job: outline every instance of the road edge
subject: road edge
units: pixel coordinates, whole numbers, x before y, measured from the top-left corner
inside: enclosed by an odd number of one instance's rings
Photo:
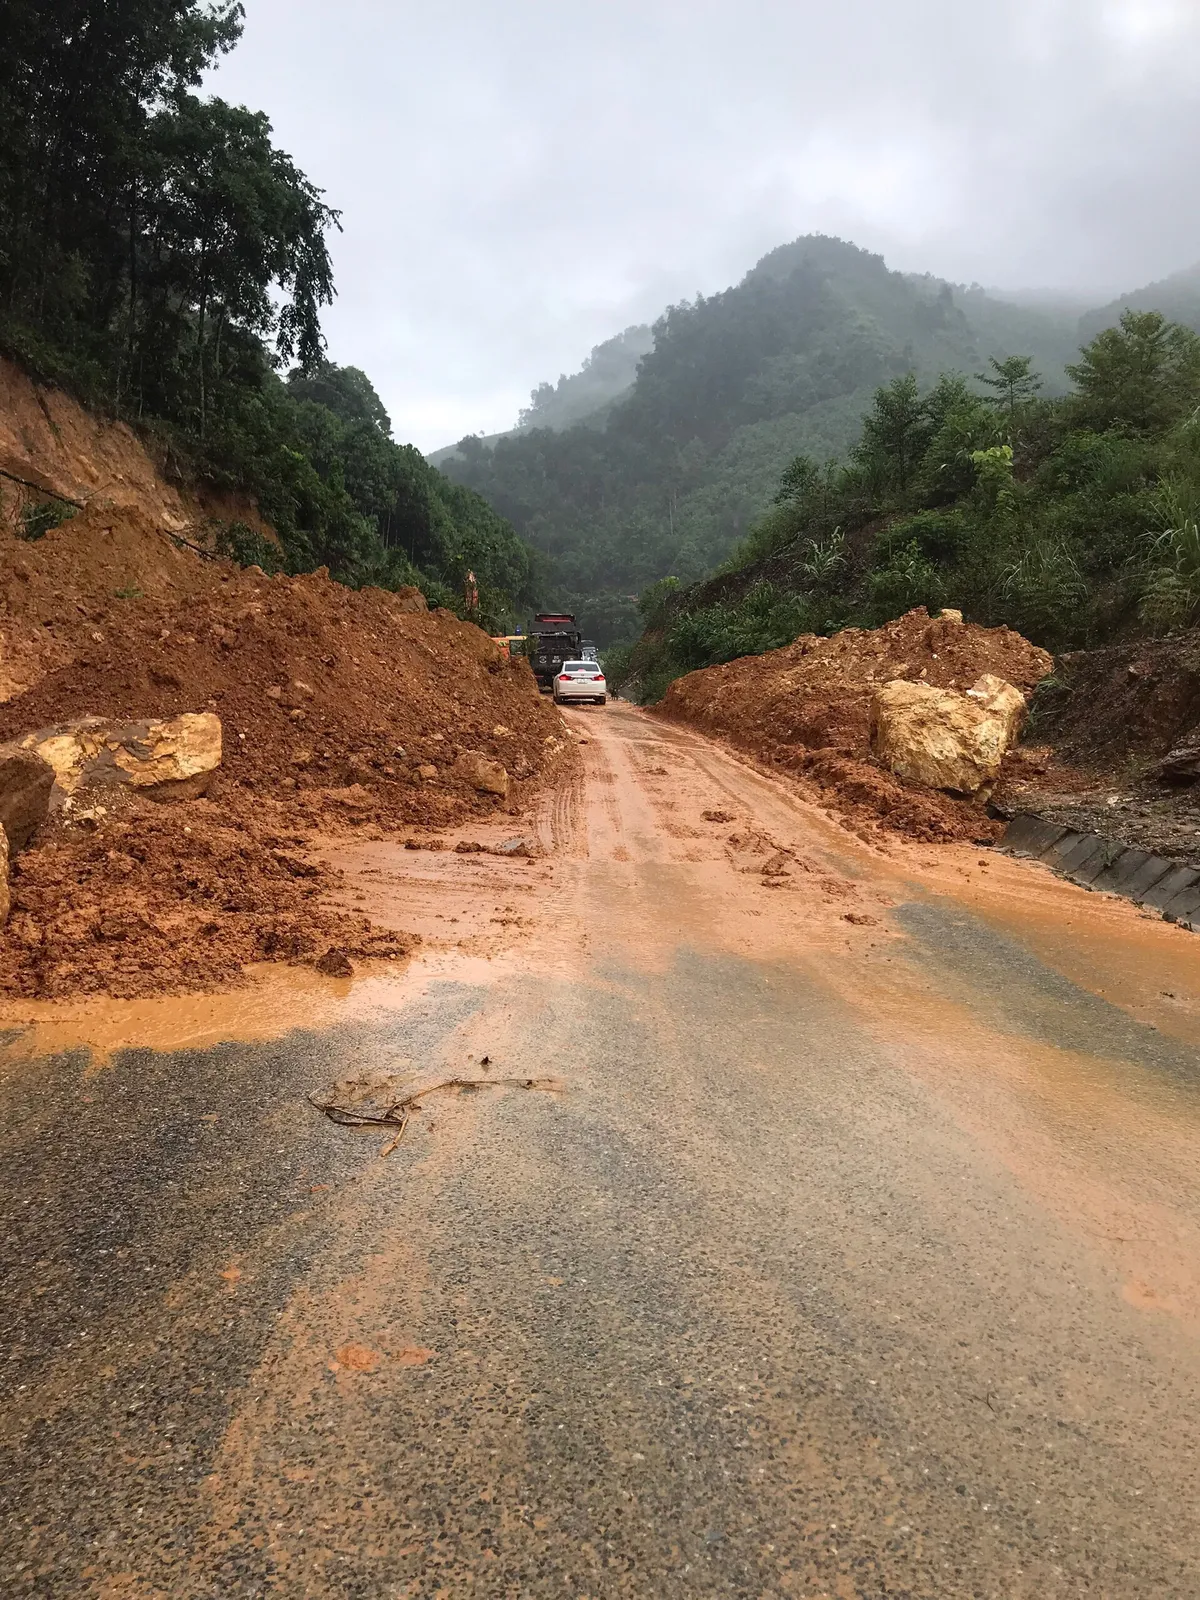
[[[1042,861],[1059,875],[1086,889],[1120,896],[1191,932],[1200,932],[1200,872],[1183,861],[1127,845],[1117,838],[1077,830],[1030,812],[1014,814],[996,848],[1015,857]]]

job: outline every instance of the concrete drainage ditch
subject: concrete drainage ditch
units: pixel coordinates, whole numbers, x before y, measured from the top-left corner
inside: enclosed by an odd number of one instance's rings
[[[1089,889],[1123,896],[1188,930],[1200,933],[1200,871],[1182,861],[1161,856],[1095,833],[1085,833],[1027,812],[1013,816],[998,847],[1018,857],[1040,860],[1067,879]]]

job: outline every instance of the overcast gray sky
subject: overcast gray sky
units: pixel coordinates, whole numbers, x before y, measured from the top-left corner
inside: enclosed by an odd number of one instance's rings
[[[248,0],[245,39],[209,82],[215,93],[268,111],[281,144],[345,215],[333,248],[339,298],[325,319],[332,359],[366,369],[391,412],[396,436],[426,448],[511,426],[534,384],[578,367],[593,344],[675,301],[732,284],[769,248],[810,230],[835,233],[883,253],[890,265],[970,282],[1083,290],[1100,300],[1200,260],[1196,165],[1200,144],[1200,0],[597,0]]]

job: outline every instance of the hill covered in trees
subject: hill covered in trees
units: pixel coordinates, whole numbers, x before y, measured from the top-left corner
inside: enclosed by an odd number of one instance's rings
[[[1080,337],[1090,339],[1104,329],[1116,325],[1125,310],[1159,310],[1168,318],[1200,333],[1200,263],[1144,287],[1130,292],[1103,307],[1086,312],[1079,320]]]
[[[593,427],[602,425],[613,402],[625,397],[635,383],[640,359],[654,348],[653,331],[646,325],[634,325],[594,348],[578,373],[561,375],[556,385],[544,383],[531,393],[531,405],[520,413],[518,429],[525,432],[538,428],[548,428],[560,431],[578,422],[586,422]]]
[[[682,672],[782,646],[804,633],[880,624],[918,606],[959,608],[974,622],[1011,625],[1045,648],[1062,651],[1193,626],[1200,622],[1200,336],[1156,311],[1125,309],[1116,327],[1104,327],[1068,366],[1069,392],[1048,398],[1027,355],[992,361],[981,385],[950,371],[928,383],[908,373],[879,386],[856,442],[839,465],[798,454],[780,478],[771,508],[714,576],[687,588],[670,578],[647,590],[640,604],[647,632],[631,653],[609,660],[609,676],[653,700]]]
[[[394,443],[386,413],[364,373],[326,362],[319,316],[334,294],[327,240],[339,216],[274,141],[265,115],[195,93],[203,74],[241,35],[243,6],[235,0],[117,0],[102,6],[66,0],[61,5],[10,5],[0,57],[0,348],[34,374],[152,431],[176,473],[251,494],[281,537],[281,553],[239,525],[221,533],[235,554],[299,571],[325,565],[346,584],[419,584],[435,602],[455,603],[468,567],[478,574],[484,614],[496,619],[535,598],[533,553],[481,497],[435,472],[416,450]]]
[[[653,348],[642,355],[631,390],[605,403],[603,411],[565,428],[555,402],[576,380],[538,390],[521,430],[494,440],[464,439],[444,462],[446,473],[479,492],[549,559],[548,581],[557,603],[573,602],[600,639],[622,635],[637,626],[632,596],[666,575],[695,580],[724,558],[770,505],[782,471],[799,451],[821,462],[852,446],[877,386],[907,372],[927,383],[945,369],[972,374],[994,357],[1031,353],[1050,390],[1065,388],[1064,364],[1077,352],[1075,318],[1004,302],[981,291],[890,271],[880,257],[838,240],[814,235],[771,251],[735,288],[669,309],[653,328]]]

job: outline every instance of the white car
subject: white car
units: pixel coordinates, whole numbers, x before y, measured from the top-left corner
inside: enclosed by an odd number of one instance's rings
[[[606,703],[607,685],[602,669],[597,661],[581,660],[568,660],[563,663],[553,682],[553,694],[555,702],[560,704],[574,701],[591,700],[602,705]]]

